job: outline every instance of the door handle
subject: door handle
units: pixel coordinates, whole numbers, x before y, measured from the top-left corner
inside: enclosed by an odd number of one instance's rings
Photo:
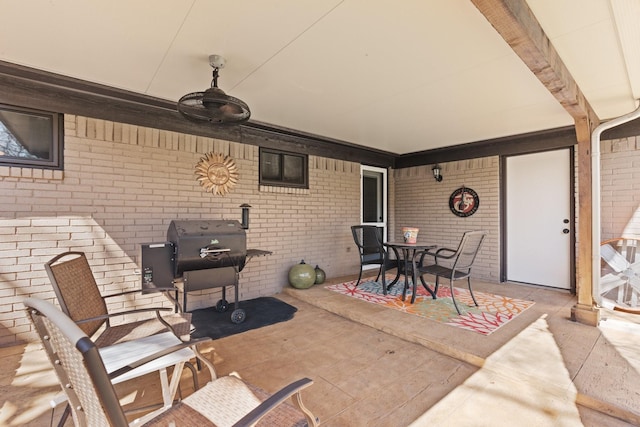
[[[561,231],[565,234],[567,234],[571,231],[567,228],[565,228]]]

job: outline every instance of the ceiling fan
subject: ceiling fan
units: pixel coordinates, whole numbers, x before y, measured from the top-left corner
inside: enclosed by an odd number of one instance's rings
[[[184,116],[189,119],[199,121],[208,121],[214,124],[238,124],[247,121],[250,117],[251,113],[247,104],[239,99],[228,95],[218,87],[217,82],[219,75],[219,69],[224,68],[226,61],[222,56],[216,55],[209,55],[209,62],[213,70],[213,76],[211,87],[201,92],[188,93],[180,98],[177,104],[178,111]]]

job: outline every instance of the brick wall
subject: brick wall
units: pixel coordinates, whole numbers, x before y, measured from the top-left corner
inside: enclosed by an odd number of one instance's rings
[[[614,140],[605,140],[601,142],[601,239],[605,240],[617,237],[623,237],[640,238],[640,212],[638,208],[640,204],[640,136]]]
[[[485,158],[441,164],[443,178],[443,182],[435,182],[430,165],[403,169],[394,171],[395,195],[394,237],[401,240],[401,227],[408,226],[420,228],[419,237],[442,245],[456,248],[464,231],[485,229],[488,233],[479,254],[473,276],[498,283],[500,273],[499,244],[500,240],[499,205],[499,164],[498,157]],[[471,188],[479,195],[480,201],[479,209],[472,216],[464,218],[456,216],[450,211],[448,202],[450,194],[462,185]]]
[[[272,256],[253,258],[241,274],[241,300],[275,294],[287,285],[287,271],[302,259],[309,264],[319,264],[331,278],[358,272],[358,259],[348,226],[360,222],[360,164],[309,156],[310,187],[307,191],[258,186],[258,147],[81,117],[65,116],[65,172],[0,166],[0,347],[34,338],[22,311],[21,298],[31,295],[54,301],[53,291],[42,265],[59,252],[72,249],[86,252],[100,288],[105,293],[140,288],[140,247],[142,243],[164,241],[171,219],[240,219],[242,203],[252,204],[247,240],[248,247],[273,251]],[[444,180],[438,184],[433,178],[430,165],[392,171],[389,175],[389,229],[393,238],[400,239],[402,225],[418,227],[421,235],[443,244],[455,246],[465,230],[482,229],[490,232],[480,253],[475,276],[490,281],[499,282],[499,173],[498,156],[442,164]],[[640,236],[640,217],[636,212],[640,199],[640,138],[602,142],[602,237]],[[203,155],[212,151],[228,155],[235,159],[240,175],[237,186],[225,197],[204,192],[195,179],[194,167]],[[462,184],[473,189],[480,195],[480,208],[472,217],[464,218],[455,217],[448,208],[449,195]],[[219,288],[189,295],[190,309],[213,305],[219,297]],[[110,308],[123,308],[146,303],[167,303],[158,299],[132,299],[115,302]]]
[[[332,277],[356,273],[359,264],[348,226],[359,222],[360,164],[309,156],[310,189],[297,190],[258,186],[258,147],[81,117],[65,116],[65,172],[22,168],[0,168],[0,347],[33,338],[20,301],[24,296],[35,296],[53,301],[55,297],[43,267],[44,263],[57,254],[70,249],[86,252],[100,288],[104,294],[140,288],[140,244],[165,241],[167,228],[172,219],[241,219],[241,204],[250,203],[250,228],[247,232],[247,247],[274,251],[271,256],[253,258],[240,275],[241,300],[278,293],[286,284],[289,267],[303,259],[310,264],[318,264]],[[194,167],[203,155],[212,151],[229,155],[235,160],[240,174],[238,184],[224,197],[205,192],[195,179]],[[220,288],[189,295],[189,309],[214,305],[219,297]],[[141,302],[130,298],[117,301],[111,308],[125,308]]]

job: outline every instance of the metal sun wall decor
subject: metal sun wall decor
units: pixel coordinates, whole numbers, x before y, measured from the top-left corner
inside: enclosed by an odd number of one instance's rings
[[[239,176],[237,167],[234,160],[230,157],[219,153],[210,152],[200,159],[195,168],[195,173],[200,184],[205,191],[213,193],[215,195],[226,195],[236,184]]]

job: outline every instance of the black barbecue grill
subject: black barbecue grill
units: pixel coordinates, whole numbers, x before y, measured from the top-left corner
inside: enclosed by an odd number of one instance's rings
[[[228,267],[236,267],[239,271],[244,268],[247,251],[246,246],[246,234],[240,223],[234,220],[189,220],[179,221],[173,220],[170,224],[167,233],[167,240],[175,244],[175,277],[180,276],[186,271]]]
[[[267,251],[254,249],[246,250],[246,225],[234,220],[175,220],[170,223],[167,233],[168,242],[142,245],[143,278],[142,283],[143,289],[148,288],[174,285],[183,291],[183,309],[187,312],[187,294],[192,291],[222,287],[222,298],[216,303],[216,310],[220,312],[227,311],[229,306],[226,296],[226,286],[233,286],[235,291],[234,309],[231,315],[231,322],[242,323],[247,315],[239,306],[239,274],[250,257],[271,254]]]

